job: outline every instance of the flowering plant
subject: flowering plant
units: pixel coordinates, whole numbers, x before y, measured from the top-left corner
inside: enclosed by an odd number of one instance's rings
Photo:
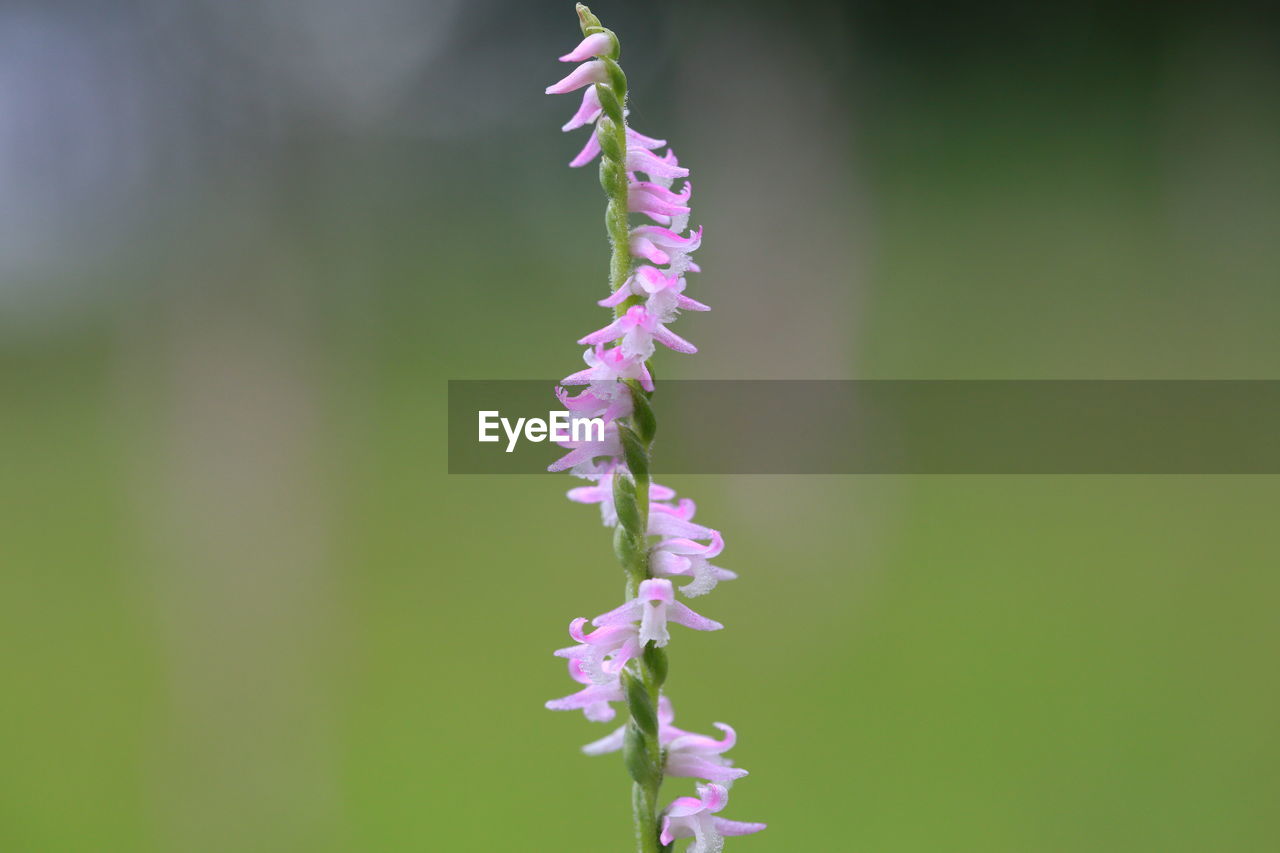
[[[603,419],[606,428],[596,440],[564,443],[569,452],[549,468],[568,471],[593,483],[568,491],[571,501],[600,505],[603,523],[613,529],[614,551],[627,576],[625,604],[591,619],[575,618],[568,629],[575,644],[554,653],[567,659],[570,677],[582,687],[573,694],[546,703],[552,710],[581,710],[589,721],[607,722],[618,716],[614,704],[623,706],[627,719],[616,731],[582,748],[589,756],[621,751],[633,782],[632,805],[638,853],[669,851],[676,838],[694,837],[688,853],[720,853],[724,836],[756,833],[766,826],[716,817],[728,802],[728,786],[748,773],[723,755],[737,742],[734,728],[720,722],[721,739],[676,729],[671,701],[664,693],[671,623],[702,632],[724,627],[676,600],[676,592],[692,599],[737,575],[710,563],[725,547],[721,533],[693,521],[695,503],[650,480],[649,459],[657,424],[650,400],[656,387],[647,363],[659,343],[677,353],[694,354],[697,348],[668,328],[682,310],[707,311],[709,307],[685,295],[687,273],[700,271],[689,255],[701,245],[701,228],[687,233],[692,189],[687,170],[661,141],[627,127],[627,80],[618,62],[619,40],[583,4],[577,6],[584,40],[560,61],[582,63],[546,92],[557,95],[583,90],[580,107],[562,130],[591,126],[592,134],[570,166],[581,167],[600,157],[600,181],[607,197],[606,226],[612,248],[609,295],[597,304],[613,309],[613,321],[580,339],[587,367],[563,379],[556,394],[573,417]],[[664,809],[659,809],[659,793],[665,777],[702,778],[697,797],[678,797]],[[632,227],[631,213],[646,215],[651,223]],[[566,387],[584,387],[571,397]]]

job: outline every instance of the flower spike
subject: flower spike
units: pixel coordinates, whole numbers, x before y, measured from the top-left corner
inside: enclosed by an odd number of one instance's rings
[[[724,755],[738,740],[734,728],[718,722],[719,738],[677,729],[670,699],[663,692],[672,624],[703,632],[724,628],[676,599],[677,588],[687,599],[706,594],[737,574],[712,563],[726,547],[721,532],[694,521],[696,504],[651,480],[649,457],[658,425],[650,399],[656,387],[648,363],[659,344],[675,352],[694,355],[698,348],[670,328],[684,311],[704,312],[710,307],[686,294],[688,273],[701,271],[690,256],[701,246],[702,228],[690,229],[692,189],[688,170],[663,140],[628,127],[627,79],[618,63],[620,41],[584,4],[576,5],[583,39],[559,60],[580,64],[545,91],[560,95],[583,90],[577,109],[561,129],[567,132],[586,127],[590,132],[569,166],[577,168],[596,161],[607,200],[605,222],[610,245],[609,292],[597,304],[612,311],[612,319],[579,339],[586,367],[563,378],[555,393],[571,420],[600,418],[604,428],[559,444],[568,452],[548,468],[568,471],[589,481],[567,492],[571,502],[598,505],[602,523],[613,530],[613,549],[627,579],[626,602],[590,620],[577,618],[568,625],[573,644],[558,650],[579,690],[545,704],[551,710],[582,710],[588,720],[606,722],[624,710],[623,725],[582,748],[589,756],[620,752],[633,782],[632,801],[638,853],[658,853],[679,838],[693,837],[689,853],[721,853],[724,837],[758,832],[765,826],[725,820],[717,815],[727,802],[727,787],[748,774]],[[663,812],[658,807],[663,778],[703,779],[695,797],[679,797]],[[648,220],[643,224],[632,223],[632,215]]]

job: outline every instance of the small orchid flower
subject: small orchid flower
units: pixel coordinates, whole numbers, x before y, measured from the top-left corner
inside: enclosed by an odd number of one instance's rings
[[[695,523],[691,520],[696,511],[696,505],[691,499],[682,499],[674,506],[663,503],[651,504],[648,529],[648,534],[664,537],[677,537],[691,539],[712,539],[719,535],[718,531]]]
[[[632,412],[632,401],[630,395],[625,393],[615,393],[611,396],[600,397],[592,390],[585,390],[572,397],[563,386],[558,386],[555,391],[557,398],[574,419],[601,417],[607,421],[629,416]]]
[[[662,844],[668,845],[678,838],[693,836],[696,840],[685,853],[720,853],[723,849],[723,837],[751,834],[766,829],[766,824],[732,821],[714,816],[728,804],[728,792],[723,786],[712,783],[697,786],[698,797],[679,797],[669,805],[664,815],[660,840]]]
[[[725,723],[714,723],[725,734],[721,741],[708,736],[690,733],[682,733],[665,744],[667,751],[666,774],[671,776],[699,778],[718,783],[728,783],[748,775],[747,771],[733,766],[731,761],[721,755],[736,744],[736,731]]]
[[[569,490],[567,495],[571,501],[586,504],[599,503],[603,522],[606,527],[615,527],[618,523],[614,499],[612,482],[615,471],[611,470],[599,476],[596,485],[573,488]],[[649,501],[665,501],[675,498],[675,491],[669,488],[652,482],[649,487]]]
[[[661,192],[639,189],[637,184],[632,184],[628,199],[628,211],[642,213],[662,225],[669,225],[673,216],[689,214],[691,209],[683,203],[688,198],[665,191]],[[656,185],[650,184],[648,186],[656,188]]]
[[[683,178],[688,176],[689,170],[674,164],[665,158],[661,158],[655,155],[645,146],[629,144],[627,149],[625,163],[626,170],[630,172],[643,172],[653,180]]]
[[[658,316],[650,315],[644,306],[634,305],[625,314],[606,326],[580,339],[579,344],[598,345],[618,338],[622,339],[620,347],[624,355],[647,360],[654,352],[654,340],[675,351],[686,354],[697,353],[697,347],[669,330]]]
[[[673,177],[667,174],[650,174],[650,182],[657,185],[665,188],[669,188],[673,181]],[[667,167],[666,172],[679,168],[679,162],[674,150],[668,149],[662,158]],[[633,183],[640,183],[632,174],[631,179]]]
[[[712,530],[711,542],[705,545],[691,539],[674,537],[664,539],[650,550],[650,570],[655,576],[668,578],[681,577],[692,578],[691,582],[680,587],[679,591],[687,597],[696,597],[711,592],[720,581],[736,579],[737,573],[712,565],[708,561],[721,553],[723,549],[723,540],[719,532]]]
[[[608,55],[612,51],[613,39],[605,33],[596,33],[587,36],[569,53],[558,58],[562,62],[579,62],[596,57]]]
[[[661,648],[669,642],[668,621],[701,631],[720,630],[723,625],[700,615],[675,600],[671,582],[664,579],[649,579],[640,583],[636,597],[623,605],[595,618],[591,623],[597,629],[588,634],[583,630],[588,620],[579,618],[570,623],[569,632],[578,645],[557,650],[554,655],[580,661],[582,670],[596,683],[607,683],[619,674],[628,661],[638,656],[647,642]]]
[[[714,724],[726,734],[723,740],[688,732],[673,726],[674,712],[669,699],[664,695],[659,698],[657,709],[659,743],[664,747],[666,757],[665,772],[668,776],[706,779],[711,782],[728,784],[749,774],[746,770],[733,767],[731,761],[723,757],[723,753],[736,744],[736,734],[732,728],[722,723]],[[603,738],[583,746],[582,751],[589,755],[602,755],[622,749],[625,743],[625,724]]]
[[[620,682],[616,677],[603,683],[594,682],[579,660],[571,658],[568,662],[569,673],[573,680],[585,686],[580,690],[568,696],[546,702],[545,707],[551,710],[582,710],[588,720],[594,722],[608,722],[616,717],[616,712],[610,703],[625,701],[625,695]]]
[[[638,656],[641,652],[644,644],[639,639],[638,630],[635,625],[623,623],[600,627],[588,634],[583,630],[587,623],[586,618],[577,618],[570,623],[569,632],[578,645],[555,650],[554,655],[579,662],[582,670],[595,684],[607,684],[615,680],[628,661]]]
[[[566,377],[560,383],[565,386],[590,385],[592,393],[599,397],[612,397],[628,391],[619,380],[636,379],[646,391],[654,391],[653,380],[643,360],[627,356],[617,347],[607,349],[600,344],[584,352],[584,360],[589,367]]]
[[[617,307],[633,295],[648,297],[644,306],[649,314],[656,316],[664,323],[675,321],[679,310],[710,311],[710,307],[683,294],[688,282],[681,275],[667,275],[655,267],[642,264],[615,293],[596,304],[606,307]]]
[[[589,430],[589,437],[556,443],[571,451],[548,466],[547,471],[556,472],[572,469],[582,477],[595,473],[596,469],[589,467],[595,460],[603,458],[616,458],[623,452],[616,421],[610,421],[605,424],[602,437],[596,439],[596,430]]]
[[[646,149],[661,147],[665,142],[644,135],[628,127],[627,132],[628,152],[637,152],[636,157],[643,161],[646,155],[654,160],[658,159]],[[569,163],[570,167],[579,168],[592,162],[601,151],[599,139],[593,132],[582,149]]]
[[[701,228],[686,238],[671,230],[660,226],[643,225],[632,229],[630,239],[630,249],[633,256],[642,258],[659,265],[672,263],[674,258],[684,256],[699,248],[702,234]]]
[[[641,647],[650,642],[661,649],[670,641],[667,622],[673,622],[695,630],[710,631],[723,629],[723,624],[702,616],[674,599],[674,589],[669,579],[651,579],[640,582],[636,598],[592,620],[592,624],[602,629],[639,624],[636,636]]]
[[[572,92],[583,87],[598,83],[604,83],[608,81],[608,75],[605,64],[597,59],[584,63],[576,68],[558,82],[546,88],[546,94],[564,94]]]
[[[562,131],[567,132],[594,122],[598,119],[602,112],[602,106],[600,102],[596,87],[594,85],[585,89],[580,107],[568,123],[562,126]]]

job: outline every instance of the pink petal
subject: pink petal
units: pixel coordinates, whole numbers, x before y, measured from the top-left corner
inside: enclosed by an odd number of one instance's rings
[[[682,168],[656,156],[644,148],[638,148],[628,147],[626,162],[626,170],[643,172],[651,177],[670,178],[681,178],[689,175],[688,169]]]
[[[692,797],[679,797],[672,802],[665,811],[667,818],[678,818],[690,816],[702,811],[704,807],[702,800]]]
[[[684,310],[701,311],[709,311],[711,307],[704,304],[682,294],[677,294],[676,301],[677,306]]]
[[[600,152],[600,144],[594,132],[593,132],[581,151],[570,161],[569,166],[575,168],[584,166],[591,162]]]
[[[612,50],[612,40],[606,33],[596,33],[586,36],[569,54],[559,57],[559,61],[566,62],[579,62],[594,57],[607,55]]]
[[[639,601],[634,599],[593,619],[592,624],[601,628],[608,626],[628,625],[634,623],[638,617],[640,605]]]
[[[582,101],[577,111],[567,124],[562,127],[562,131],[567,132],[595,121],[601,113],[602,109],[595,86],[590,86],[584,90]]]
[[[702,616],[692,610],[682,603],[673,601],[668,606],[668,620],[695,630],[708,631],[721,630],[724,626],[720,623]]]
[[[628,145],[634,144],[646,149],[655,149],[666,145],[666,140],[662,140],[644,135],[633,129],[628,127],[627,132]]]
[[[663,227],[658,226],[642,225],[632,229],[632,235],[647,238],[657,245],[667,248],[678,248],[685,251],[692,252],[699,247],[702,235],[701,227],[688,236],[683,236]]]
[[[650,373],[646,364],[642,362],[639,367],[639,381],[643,389],[650,392],[654,391],[654,384]]]
[[[712,819],[716,827],[723,836],[740,836],[760,832],[768,826],[764,823],[754,823],[734,821],[717,817]]]
[[[680,755],[673,752],[669,755],[666,770],[669,775],[690,778],[699,778],[714,782],[731,782],[749,775],[747,771],[719,763],[697,755]]]
[[[545,90],[546,94],[565,94],[595,83],[606,83],[608,78],[604,63],[597,61],[591,61],[581,64],[562,79]]]
[[[657,551],[651,555],[651,566],[654,572],[663,576],[672,575],[682,576],[691,574],[690,568],[692,564],[689,558],[672,553]]]
[[[695,345],[672,332],[664,326],[658,325],[652,333],[655,340],[676,352],[687,354],[693,354],[698,351]]]
[[[624,744],[626,727],[623,726],[601,739],[591,742],[581,747],[581,751],[589,756],[601,755],[617,751],[623,748]]]
[[[650,578],[640,583],[635,601],[658,602],[674,604],[674,591],[670,580]]]
[[[655,483],[651,483],[649,493],[651,501],[662,501],[669,500],[675,497],[676,492],[672,489]]]
[[[676,750],[686,750],[714,754],[718,755],[731,749],[736,743],[736,732],[732,727],[722,723],[713,724],[724,733],[724,738],[719,740],[705,735],[691,734],[679,738],[671,743],[671,749]]]
[[[577,343],[585,345],[592,345],[603,344],[623,336],[635,323],[629,313],[606,326],[579,339]]]
[[[667,201],[653,194],[633,189],[628,196],[628,211],[666,217],[684,213],[689,213],[691,208]]]
[[[588,620],[582,617],[572,619],[568,630],[570,635],[576,642],[583,643],[587,642],[587,636],[583,630]]]
[[[581,447],[573,450],[558,459],[547,467],[548,472],[558,472],[570,469],[577,465],[589,461],[599,455],[593,447]],[[568,384],[568,379],[564,380]]]
[[[632,294],[630,288],[624,284],[610,296],[605,299],[597,301],[597,304],[603,307],[616,307],[626,301]]]
[[[686,837],[694,834],[687,818],[667,816],[663,818],[662,831],[660,835],[660,841],[664,846],[669,845],[678,838]],[[679,798],[683,799],[693,799],[691,798]]]
[[[631,255],[642,258],[656,264],[662,265],[670,262],[670,256],[657,247],[652,241],[644,237],[631,236],[629,247]]]
[[[696,786],[704,807],[707,811],[716,812],[722,810],[728,801],[727,790],[720,785],[712,783],[704,786]]]

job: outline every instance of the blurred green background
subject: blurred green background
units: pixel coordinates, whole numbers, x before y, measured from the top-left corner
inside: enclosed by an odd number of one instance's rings
[[[628,786],[619,760],[576,753],[606,729],[540,707],[573,687],[552,656],[569,619],[613,607],[621,587],[597,514],[562,500],[568,477],[446,477],[445,380],[557,377],[579,366],[578,336],[599,325],[606,256],[595,176],[563,168],[582,141],[557,133],[576,101],[542,96],[577,33],[570,2],[10,0],[0,7],[0,851],[20,853],[629,850]],[[703,349],[696,359],[661,357],[660,374],[692,378],[1272,378],[1280,377],[1280,60],[1275,15],[1245,4],[814,3],[598,3],[593,8],[622,36],[637,128],[670,139],[694,173],[695,219],[708,229],[692,293],[715,307],[680,328]],[[1280,555],[1277,477],[683,477],[672,482],[729,541],[722,563],[743,576],[698,604],[728,631],[674,638],[670,685],[684,727],[735,724],[744,779],[725,815],[772,824],[732,850],[935,851],[1266,851],[1280,849]]]

